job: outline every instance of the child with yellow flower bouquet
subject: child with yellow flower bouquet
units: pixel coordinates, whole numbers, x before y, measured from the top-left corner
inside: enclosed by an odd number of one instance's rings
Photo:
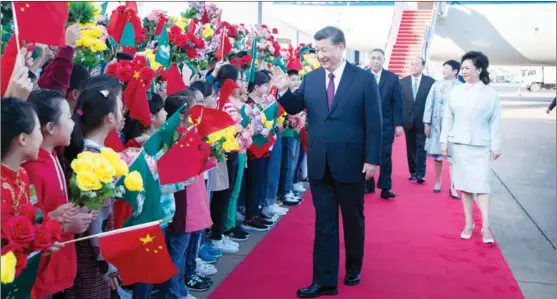
[[[89,78],[79,96],[73,116],[75,124],[71,137],[70,145],[65,148],[65,155],[67,160],[72,163],[72,168],[77,174],[74,179],[78,186],[71,188],[71,198],[78,203],[96,207],[101,206],[98,215],[91,223],[88,230],[80,236],[93,235],[113,229],[113,199],[107,199],[100,203],[93,198],[97,197],[94,190],[98,188],[100,183],[95,175],[85,171],[88,166],[87,160],[96,158],[93,153],[102,153],[104,141],[109,133],[117,129],[122,119],[122,88],[117,79],[106,75]],[[77,272],[73,286],[65,291],[65,298],[110,298],[111,291],[115,291],[119,288],[118,275],[117,269],[102,258],[97,237],[75,243],[77,255]],[[105,168],[101,167],[96,171],[97,175],[107,181],[115,171],[113,167],[111,172],[109,165],[104,164]],[[87,193],[92,196],[90,200],[83,196]],[[86,192],[89,188],[92,192]]]

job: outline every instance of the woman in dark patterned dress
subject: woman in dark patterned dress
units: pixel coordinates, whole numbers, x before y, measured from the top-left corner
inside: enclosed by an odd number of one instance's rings
[[[122,114],[121,86],[115,78],[104,75],[91,78],[84,83],[84,87],[79,96],[73,116],[75,127],[72,133],[71,143],[65,150],[66,159],[71,162],[81,151],[100,152],[107,135],[118,128],[123,119]],[[109,299],[112,291],[116,291],[119,287],[117,269],[103,259],[97,238],[76,242],[77,262],[77,273],[73,287],[65,291],[65,298],[85,299]],[[109,198],[98,212],[98,216],[92,221],[88,230],[77,238],[96,234],[114,229],[113,220],[113,200]]]

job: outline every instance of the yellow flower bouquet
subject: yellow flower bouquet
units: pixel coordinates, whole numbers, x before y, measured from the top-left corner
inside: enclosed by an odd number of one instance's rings
[[[103,148],[100,153],[86,152],[81,152],[71,164],[74,173],[70,179],[70,186],[72,194],[72,201],[85,206],[92,210],[100,209],[106,199],[117,197],[122,197],[126,190],[131,191],[143,191],[143,182],[141,176],[137,171],[129,172],[127,164],[120,158],[120,155],[109,148]],[[117,187],[115,183],[116,178],[125,176],[124,183],[125,188],[121,186]]]
[[[224,153],[235,152],[239,151],[240,149],[239,145],[236,139],[237,132],[234,126],[231,126],[227,128],[210,134],[203,140],[210,145],[211,149],[211,156],[216,158],[220,163],[224,157]]]
[[[107,36],[106,29],[101,26],[96,26],[91,24],[86,26],[81,32],[81,36],[76,43],[76,49],[74,58],[74,62],[81,64],[90,70],[97,66],[104,58],[103,52],[107,49],[106,40]]]
[[[5,254],[1,256],[1,283],[4,284],[12,283],[14,281],[15,277],[17,261],[16,257],[12,251],[10,251]]]

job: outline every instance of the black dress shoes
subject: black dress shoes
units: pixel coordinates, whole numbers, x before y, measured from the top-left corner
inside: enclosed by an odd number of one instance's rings
[[[397,195],[390,190],[386,189],[382,189],[380,196],[382,199],[386,199],[395,198],[396,196]]]
[[[371,179],[365,182],[365,188],[364,193],[366,194],[370,194],[375,193],[375,181],[373,177]]]
[[[322,296],[331,296],[336,295],[338,294],[338,290],[336,286],[334,287],[325,287],[315,283],[312,283],[312,285],[308,287],[303,289],[299,289],[297,292],[297,296],[300,298],[316,298]]]
[[[420,176],[417,177],[417,182],[418,184],[422,184],[425,183],[425,178]]]
[[[408,179],[411,180],[416,180],[417,178],[416,174],[412,173],[409,177]]]
[[[354,286],[359,284],[361,279],[360,276],[359,272],[358,274],[348,274],[346,275],[344,280],[344,284],[348,286]]]

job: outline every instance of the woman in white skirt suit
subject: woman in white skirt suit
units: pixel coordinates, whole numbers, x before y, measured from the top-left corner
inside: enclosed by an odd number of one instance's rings
[[[491,161],[497,159],[500,155],[501,144],[500,123],[500,105],[498,96],[495,90],[489,86],[490,80],[488,71],[489,63],[487,56],[480,52],[470,51],[463,56],[461,62],[461,73],[466,83],[453,88],[450,94],[449,101],[445,102],[443,122],[440,139],[443,155],[448,156],[448,143],[452,143],[453,179],[456,190],[462,191],[462,195],[465,219],[465,226],[461,234],[461,239],[470,239],[474,229],[474,223],[472,218],[473,202],[473,195],[477,194],[479,205],[482,215],[482,238],[484,243],[494,243],[493,237],[489,229],[489,204]]]

